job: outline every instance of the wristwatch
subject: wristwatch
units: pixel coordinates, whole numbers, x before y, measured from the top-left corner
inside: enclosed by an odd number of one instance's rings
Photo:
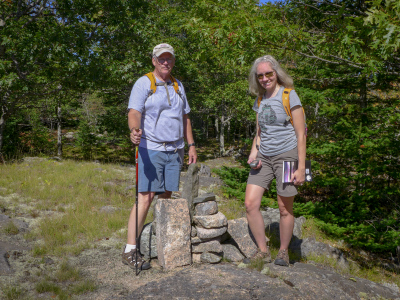
[[[195,146],[195,143],[194,142],[190,144],[188,144],[188,148],[192,147],[190,146]]]

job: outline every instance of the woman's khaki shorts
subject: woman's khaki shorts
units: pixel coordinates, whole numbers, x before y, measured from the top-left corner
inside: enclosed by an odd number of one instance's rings
[[[277,194],[284,197],[289,197],[297,195],[297,187],[292,183],[282,183],[282,175],[283,161],[294,161],[298,160],[298,156],[297,147],[291,150],[275,156],[265,156],[258,152],[257,159],[261,159],[262,165],[260,169],[251,169],[247,183],[248,184],[252,184],[263,187],[268,190],[273,179],[276,178]]]

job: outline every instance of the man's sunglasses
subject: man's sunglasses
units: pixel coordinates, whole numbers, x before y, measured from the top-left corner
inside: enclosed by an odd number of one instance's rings
[[[262,80],[264,77],[264,76],[268,78],[272,77],[274,75],[274,71],[269,71],[271,72],[267,72],[263,74],[257,74],[257,76],[258,80]]]
[[[168,59],[161,58],[157,58],[157,59],[160,64],[164,64],[166,60],[168,64],[171,64],[173,62],[173,58],[166,58]]]

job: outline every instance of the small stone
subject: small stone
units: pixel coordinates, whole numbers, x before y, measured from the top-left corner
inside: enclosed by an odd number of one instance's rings
[[[191,229],[191,235],[192,239],[194,236],[195,238],[197,234],[197,230],[196,227],[192,226]]]
[[[201,262],[208,263],[217,263],[221,261],[222,257],[219,255],[213,253],[205,252],[201,254]]]
[[[223,226],[227,226],[227,219],[223,213],[219,212],[216,214],[212,215],[194,216],[193,219],[194,223],[199,226],[209,229],[214,228],[218,228]]]
[[[196,244],[192,244],[192,252],[195,253],[213,252],[216,253],[222,253],[223,249],[221,244],[220,244],[219,240],[212,240],[210,241],[204,242]]]
[[[206,193],[208,194],[202,194],[201,196],[197,197],[194,199],[193,198],[193,203],[196,204],[203,203],[209,201],[215,201],[215,195],[211,193]]]
[[[211,229],[207,229],[199,227],[197,227],[197,236],[201,239],[209,239],[221,236],[222,235],[227,231],[227,227],[215,228]]]
[[[195,216],[199,216],[212,215],[216,214],[218,211],[218,206],[216,201],[207,201],[209,202],[201,203],[197,204],[195,208]]]
[[[241,263],[236,267],[241,268],[245,268],[249,265],[242,263]]]
[[[265,275],[269,273],[270,272],[270,268],[269,267],[265,267],[261,270],[261,274]]]

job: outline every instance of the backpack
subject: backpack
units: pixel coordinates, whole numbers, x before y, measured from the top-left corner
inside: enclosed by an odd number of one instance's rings
[[[291,112],[290,107],[290,101],[289,96],[292,89],[288,88],[285,88],[282,95],[282,103],[284,108],[287,115],[286,122],[288,122],[290,121],[293,127],[293,121]],[[258,107],[259,107],[262,99],[262,95],[257,98]],[[306,120],[305,112],[303,107],[302,106],[304,116],[304,120]],[[307,137],[307,126],[305,123],[305,131]]]
[[[154,94],[156,92],[157,86],[155,77],[153,73],[154,72],[150,72],[144,75],[150,79],[151,85],[150,90],[147,96],[147,98]],[[170,74],[170,78],[175,91],[180,97],[183,101],[183,96],[181,91],[179,90],[179,86],[177,80],[171,75]]]

